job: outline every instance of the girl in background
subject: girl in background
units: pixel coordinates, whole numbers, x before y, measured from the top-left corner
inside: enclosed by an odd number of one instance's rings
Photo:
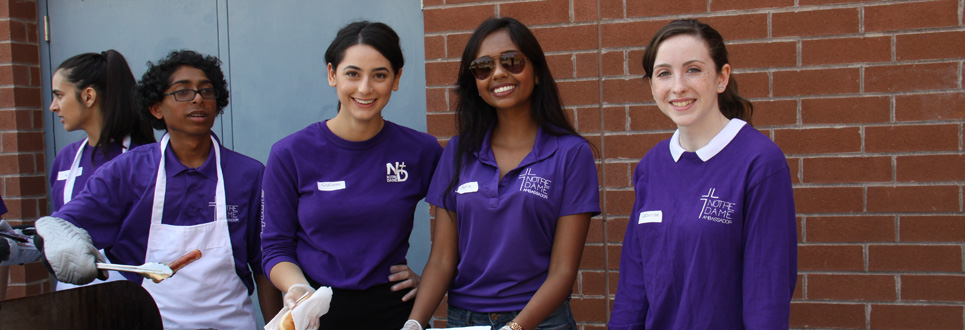
[[[576,329],[568,299],[578,270],[591,216],[600,213],[597,174],[590,144],[575,131],[564,115],[558,91],[539,43],[527,27],[511,17],[485,20],[473,33],[463,53],[457,84],[459,97],[457,112],[459,135],[448,142],[432,182],[426,201],[436,206],[432,248],[416,303],[405,329],[419,329],[426,324],[448,289],[448,327],[485,325],[495,329]]]
[[[53,211],[57,211],[83,189],[87,181],[97,168],[123,153],[137,146],[155,142],[153,131],[149,123],[138,114],[133,91],[136,81],[123,55],[113,49],[102,52],[78,54],[62,62],[52,77],[52,101],[49,109],[60,118],[66,131],[84,130],[88,135],[85,139],[67,145],[56,154],[50,173],[50,180]],[[60,290],[77,287],[73,284],[58,282],[56,288]],[[123,278],[117,271],[111,271],[108,281],[119,280]],[[91,284],[102,283],[100,279]]]
[[[640,161],[633,175],[636,198],[624,239],[616,298],[608,329],[786,329],[789,325],[790,300],[796,286],[796,223],[790,174],[784,154],[768,137],[751,127],[752,104],[738,95],[722,36],[708,25],[694,20],[679,20],[669,24],[657,32],[646,48],[642,64],[656,104],[679,128],[671,138],[657,144]]]

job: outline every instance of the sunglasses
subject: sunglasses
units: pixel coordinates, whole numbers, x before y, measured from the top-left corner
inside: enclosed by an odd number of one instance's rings
[[[487,55],[478,58],[472,61],[469,66],[469,69],[476,79],[481,80],[488,79],[493,73],[495,71],[496,63],[495,59]],[[518,74],[522,72],[526,64],[526,58],[521,52],[515,51],[508,51],[499,55],[499,63],[504,69],[513,74]]]

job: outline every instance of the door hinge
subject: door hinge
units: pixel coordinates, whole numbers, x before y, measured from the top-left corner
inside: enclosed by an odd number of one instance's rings
[[[44,40],[47,42],[51,41],[50,40],[49,21],[49,19],[47,15],[45,15],[44,18]]]

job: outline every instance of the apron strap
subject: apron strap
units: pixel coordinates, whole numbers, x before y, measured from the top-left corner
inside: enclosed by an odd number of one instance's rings
[[[72,194],[74,186],[76,181],[76,177],[80,174],[80,163],[82,158],[83,152],[87,144],[88,144],[89,138],[85,138],[82,143],[79,147],[74,158],[71,166],[68,172],[68,176],[65,183],[63,194],[63,201],[66,205],[72,198]]]
[[[163,209],[166,190],[165,150],[171,137],[166,133],[159,144],[160,152],[161,153],[156,180],[154,200],[151,219],[152,223],[160,224],[163,217]],[[212,134],[211,138],[214,151],[217,170],[217,183],[215,199],[216,204],[215,221],[227,221],[226,210],[226,196],[224,184],[223,172],[221,164],[220,149],[220,145]]]

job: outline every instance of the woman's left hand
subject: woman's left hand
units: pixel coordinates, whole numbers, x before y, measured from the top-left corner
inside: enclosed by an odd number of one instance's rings
[[[402,301],[407,301],[415,297],[421,277],[413,271],[406,265],[394,265],[390,267],[389,282],[398,282],[391,287],[391,291],[399,291],[411,288],[411,289],[402,299]]]

